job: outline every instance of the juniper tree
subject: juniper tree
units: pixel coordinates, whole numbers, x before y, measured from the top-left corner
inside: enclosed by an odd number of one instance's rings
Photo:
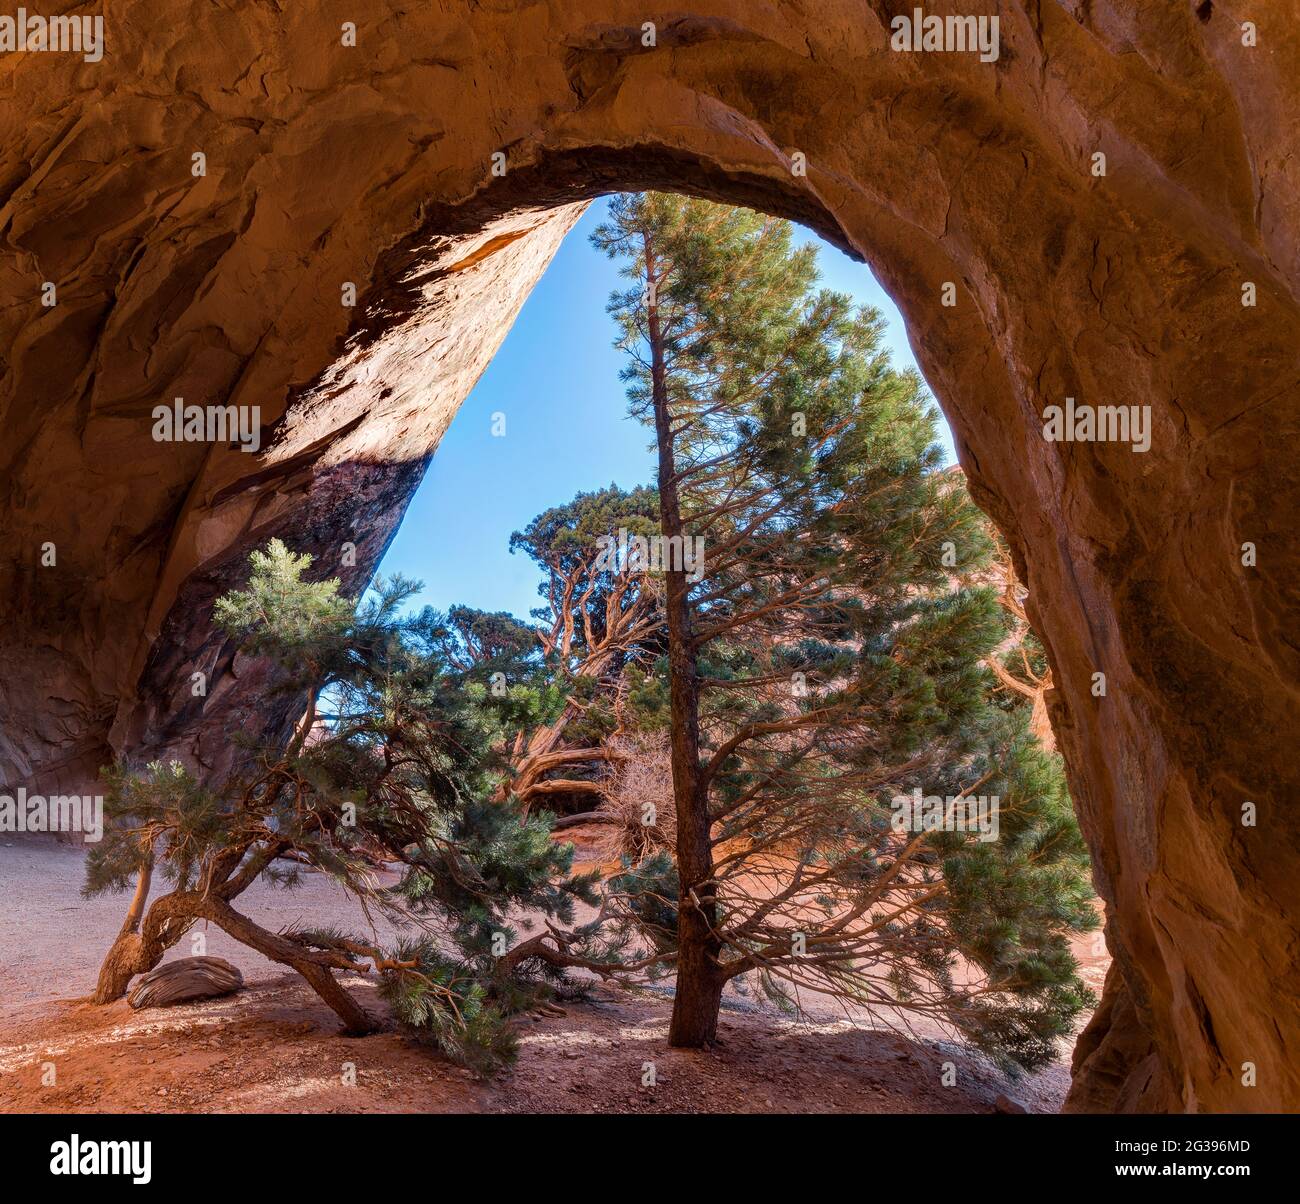
[[[104,961],[95,998],[102,1003],[122,996],[133,976],[151,969],[194,923],[204,921],[301,974],[355,1035],[377,1024],[334,976],[337,970],[374,972],[397,1017],[469,1064],[487,1065],[511,1052],[504,1013],[536,997],[545,980],[561,976],[574,941],[563,933],[577,899],[594,901],[592,879],[571,874],[572,847],[551,841],[549,821],[523,819],[515,807],[489,798],[500,770],[492,752],[507,726],[520,722],[518,697],[498,698],[451,662],[445,619],[433,612],[401,613],[417,585],[399,579],[379,580],[358,608],[340,594],[337,580],[310,581],[308,560],[274,540],[265,552],[252,553],[249,586],[218,599],[213,621],[242,651],[274,662],[280,689],[306,701],[303,716],[288,743],[248,741],[241,769],[225,780],[209,783],[177,762],[113,767],[108,776],[105,838],[89,855],[85,893],[137,887],[123,931]],[[304,865],[329,874],[359,901],[362,915],[382,917],[411,933],[392,949],[373,936],[315,928],[272,932],[235,909],[238,897],[260,878],[280,886],[295,886]],[[529,911],[547,926],[522,943],[507,916],[511,911]],[[380,886],[369,854],[376,849],[401,871],[395,884]],[[149,904],[150,888],[161,875],[169,889]]]
[[[520,736],[515,746],[510,790],[526,810],[537,796],[567,792],[600,796],[600,782],[589,777],[551,776],[557,770],[609,761],[611,750],[607,739],[618,726],[624,671],[649,657],[662,630],[662,610],[645,566],[616,552],[627,536],[642,537],[652,532],[658,502],[652,489],[623,490],[613,486],[578,495],[568,503],[548,509],[511,537],[509,549],[527,554],[543,572],[538,591],[545,604],[532,612],[546,661],[566,691],[565,704],[552,721]]]
[[[916,374],[896,371],[882,348],[880,316],[817,286],[815,251],[794,245],[789,223],[694,200],[651,194],[617,198],[592,241],[619,261],[631,286],[611,297],[632,411],[655,429],[661,535],[679,548],[685,538],[704,539],[704,570],[697,580],[679,563],[663,574],[676,856],[670,879],[639,869],[623,885],[631,896],[644,889],[654,941],[675,948],[677,985],[669,1042],[692,1047],[714,1040],[721,993],[727,982],[754,975],[775,998],[795,1005],[805,992],[823,992],[881,1013],[905,1009],[935,1016],[995,1052],[1030,1065],[1042,1060],[1088,999],[1066,947],[1069,933],[1091,926],[1084,853],[1062,785],[1028,738],[1023,713],[991,704],[992,677],[984,664],[1007,630],[992,591],[959,584],[985,564],[989,548],[981,517],[962,491],[943,486],[932,411]],[[1001,797],[1001,838],[991,843],[962,832],[898,830],[894,800],[914,788],[929,796],[962,798],[976,790]],[[972,982],[955,973],[958,954],[976,967]],[[665,901],[675,901],[675,932],[667,933]]]
[[[449,660],[470,679],[532,705],[521,710],[495,797],[515,799],[525,814],[540,801],[567,795],[597,798],[601,792],[599,768],[614,755],[606,738],[618,728],[625,670],[652,657],[662,629],[662,611],[645,566],[614,554],[621,536],[643,537],[652,530],[658,502],[652,489],[625,490],[614,486],[577,495],[569,502],[546,510],[510,539],[510,551],[526,554],[543,573],[537,590],[544,604],[531,612],[532,626],[507,615],[453,606],[443,619],[443,647]]]

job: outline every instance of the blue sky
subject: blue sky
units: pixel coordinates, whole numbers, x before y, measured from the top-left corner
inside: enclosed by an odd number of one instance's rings
[[[591,247],[587,237],[604,216],[605,201],[597,201],[571,231],[498,352],[452,423],[379,570],[386,574],[398,572],[426,583],[418,602],[443,609],[457,602],[488,610],[507,610],[523,618],[537,604],[538,572],[525,556],[508,552],[509,536],[544,510],[611,481],[626,489],[653,480],[649,429],[627,417],[623,385],[618,378],[622,358],[613,350],[614,327],[604,309],[611,291],[618,286],[617,265]],[[821,250],[822,283],[879,309],[888,321],[887,343],[896,364],[916,367],[899,312],[866,267],[808,233]],[[492,435],[492,414],[505,414],[505,436]],[[941,432],[950,460],[955,459],[946,426]]]

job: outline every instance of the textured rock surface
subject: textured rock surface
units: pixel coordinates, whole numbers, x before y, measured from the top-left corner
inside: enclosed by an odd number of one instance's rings
[[[224,754],[256,678],[207,635],[208,610],[252,546],[279,532],[357,587],[376,562],[449,419],[498,344],[584,199],[610,189],[652,186],[693,191],[798,218],[871,262],[907,317],[915,349],[951,420],[972,488],[1014,546],[1054,665],[1054,720],[1094,855],[1118,969],[1076,1059],[1075,1107],[1300,1109],[1299,826],[1294,822],[1297,665],[1296,437],[1300,333],[1300,10],[1294,0],[1026,0],[1002,5],[1001,58],[890,52],[887,19],[909,2],[693,3],[658,19],[656,46],[642,45],[645,3],[265,4],[114,0],[101,64],[55,53],[0,56],[0,511],[4,512],[0,773],[7,784],[75,789],[113,752],[172,747],[208,763]],[[261,406],[263,450],[152,442],[151,408],[174,399]],[[1153,446],[1043,442],[1040,413],[1069,394],[1088,404],[1150,404]],[[193,672],[210,674],[208,698],[191,697]],[[1258,22],[1258,46],[1242,46],[1240,23]],[[1258,827],[1239,824],[1243,801],[1259,807]],[[359,24],[356,48],[339,45],[346,20]],[[956,307],[939,305],[943,282],[956,283]],[[357,284],[357,308],[339,303],[345,282]],[[356,568],[341,566],[344,542],[357,543]],[[41,306],[42,283],[57,285],[57,306]],[[41,566],[43,543],[57,544],[57,566]],[[1257,567],[1240,563],[1245,541],[1258,547]]]

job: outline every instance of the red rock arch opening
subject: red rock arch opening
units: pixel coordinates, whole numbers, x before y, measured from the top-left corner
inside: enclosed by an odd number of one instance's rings
[[[1000,58],[890,51],[891,3],[774,7],[711,1],[659,22],[648,46],[638,5],[493,4],[454,14],[387,10],[359,23],[357,47],[342,46],[331,13],[261,10],[230,16],[186,0],[115,5],[103,62],[32,54],[0,64],[10,98],[0,119],[0,346],[7,439],[0,453],[0,500],[6,523],[0,775],[45,788],[83,783],[112,752],[162,745],[216,758],[254,680],[209,639],[205,614],[251,546],[279,533],[317,554],[357,542],[356,586],[377,562],[437,441],[588,196],[641,186],[688,191],[797,218],[871,263],[904,312],[918,358],[947,413],[975,496],[1005,531],[1028,583],[1058,682],[1053,717],[1107,907],[1114,967],[1102,1007],[1077,1051],[1073,1107],[1268,1111],[1299,1106],[1296,944],[1300,841],[1286,819],[1297,711],[1295,472],[1300,321],[1300,162],[1288,153],[1300,76],[1300,32],[1260,17],[1259,43],[1244,46],[1237,15],[1125,2],[1003,5]],[[155,444],[151,409],[175,397],[261,407],[261,450]],[[1152,447],[1044,441],[1043,410],[1065,400],[1151,406]],[[197,666],[215,685],[200,701],[180,689]]]

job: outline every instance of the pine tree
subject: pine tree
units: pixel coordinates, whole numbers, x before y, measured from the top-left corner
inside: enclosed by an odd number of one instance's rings
[[[611,298],[632,410],[656,431],[661,534],[669,551],[703,544],[703,565],[671,564],[663,577],[677,853],[670,883],[659,867],[640,867],[621,884],[632,899],[643,890],[655,943],[675,946],[677,985],[669,1042],[693,1047],[713,1041],[723,986],[749,976],[792,1007],[806,990],[847,998],[869,1011],[909,1009],[941,1017],[987,1049],[1028,1066],[1042,1060],[1088,999],[1067,949],[1068,935],[1096,923],[1087,904],[1086,861],[1064,792],[1025,731],[1025,715],[992,704],[993,678],[983,664],[1005,637],[1006,623],[990,590],[959,585],[988,561],[984,521],[963,493],[943,481],[932,411],[916,374],[894,371],[882,347],[880,316],[816,285],[815,251],[794,245],[789,223],[689,199],[649,194],[617,198],[592,241],[620,262],[632,286]],[[1001,797],[1001,838],[991,843],[964,832],[899,830],[897,801],[916,786],[926,796],[965,798],[978,790]],[[981,971],[973,985],[953,974],[959,953]],[[676,900],[675,934],[668,938],[663,906]]]
[[[512,1039],[503,1018],[563,975],[572,942],[557,925],[571,923],[575,900],[595,901],[593,880],[571,874],[572,847],[551,841],[549,819],[524,820],[516,807],[489,799],[501,768],[492,751],[520,718],[518,697],[497,697],[447,657],[452,638],[442,615],[401,613],[418,585],[398,579],[380,580],[358,608],[340,594],[337,580],[309,581],[310,560],[276,541],[252,555],[249,586],[217,600],[213,621],[240,649],[276,665],[280,689],[306,701],[303,717],[287,746],[250,742],[242,770],[223,782],[204,782],[178,763],[112,767],[108,775],[105,838],[89,855],[85,893],[137,886],[126,924],[102,967],[96,1001],[120,998],[133,976],[150,970],[196,921],[211,921],[235,938],[301,974],[355,1035],[372,1031],[377,1023],[335,978],[335,969],[372,969],[398,1017],[468,1064],[485,1068],[510,1055]],[[330,874],[373,913],[418,932],[393,950],[344,931],[307,929],[274,934],[235,909],[237,897],[259,878],[291,888],[305,865]],[[526,911],[546,923],[541,935],[521,940],[508,916]],[[395,886],[378,886],[373,869],[375,851],[402,870]],[[508,628],[493,625],[499,656],[521,653]],[[171,888],[145,909],[151,887],[160,870]],[[432,921],[451,938],[448,948],[428,936]]]

